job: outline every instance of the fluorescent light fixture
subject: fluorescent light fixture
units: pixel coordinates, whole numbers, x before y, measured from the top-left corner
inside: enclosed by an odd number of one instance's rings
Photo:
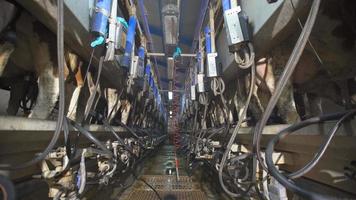
[[[178,40],[179,26],[179,10],[176,4],[172,4],[170,3],[163,6],[162,12],[163,28],[164,36],[164,40],[166,45],[177,45]]]
[[[174,65],[174,59],[172,57],[168,57],[167,60],[167,68],[168,78],[169,80],[173,80],[174,78],[174,74],[175,70]]]
[[[174,92],[170,91],[168,93],[168,99],[171,100],[173,99],[173,93]]]

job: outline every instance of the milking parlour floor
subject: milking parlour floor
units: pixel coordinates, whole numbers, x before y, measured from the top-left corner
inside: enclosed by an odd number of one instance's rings
[[[142,176],[128,189],[123,194],[119,199],[128,200],[159,200],[159,199],[153,190],[146,184],[142,180],[146,182],[157,191],[162,200],[203,200],[208,199],[205,193],[202,189],[200,182],[194,179],[194,177],[189,177],[184,169],[184,163],[182,159],[180,159],[179,166],[179,179],[178,179],[175,167],[174,145],[163,145],[154,157],[150,158],[144,167]]]

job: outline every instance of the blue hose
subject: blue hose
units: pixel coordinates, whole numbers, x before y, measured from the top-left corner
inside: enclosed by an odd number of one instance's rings
[[[155,99],[159,98],[158,97],[158,90],[156,86],[154,84],[153,90]]]
[[[140,46],[138,50],[138,59],[139,57],[138,61],[139,59],[138,64],[138,71],[137,73],[138,77],[142,77],[144,76],[145,68],[144,64],[145,54],[145,48],[142,46]]]
[[[151,74],[150,72],[151,68],[151,65],[149,64],[147,64],[145,70],[145,76],[146,74],[148,78],[150,78]],[[149,81],[149,79],[147,80]]]
[[[149,85],[152,90],[153,90],[154,84],[153,78],[151,74],[150,73],[149,81]]]
[[[129,25],[127,34],[126,43],[125,51],[123,61],[123,66],[128,67],[129,67],[130,63],[130,59],[133,45],[134,45],[135,40],[135,33],[136,25],[137,21],[135,16],[131,16],[129,20]]]

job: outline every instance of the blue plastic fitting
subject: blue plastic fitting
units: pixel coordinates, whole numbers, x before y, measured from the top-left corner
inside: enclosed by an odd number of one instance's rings
[[[207,25],[205,28],[205,41],[206,53],[212,53],[211,46],[211,33],[210,35],[211,31],[210,29]]]
[[[111,9],[112,0],[97,0],[96,3],[95,8],[95,12],[92,21],[91,32],[97,35],[101,36],[105,36],[107,32],[108,20],[110,15]]]
[[[223,10],[224,11],[231,9],[231,1],[229,0],[222,0],[222,4]]]
[[[154,84],[153,90],[155,99],[157,100],[158,96],[158,90],[156,86]]]
[[[140,46],[142,47],[139,47],[138,52],[138,56],[140,59],[144,59],[145,55],[145,51],[144,47]]]
[[[121,17],[117,17],[117,21],[124,25],[124,26],[127,30],[128,27],[128,24],[125,19]]]
[[[105,38],[102,36],[97,37],[93,42],[92,40],[91,47],[93,48],[102,44],[105,42]]]
[[[150,64],[147,64],[145,70],[145,76],[146,74],[148,78],[149,76],[150,78],[151,74],[150,72],[151,68]]]
[[[128,67],[129,67],[130,63],[130,59],[133,45],[134,45],[135,40],[135,33],[136,25],[137,21],[135,16],[131,16],[129,20],[129,25],[127,34],[126,43],[125,51],[123,61],[123,66]]]
[[[153,90],[154,86],[154,83],[153,78],[150,74],[149,80],[149,84],[151,89]]]
[[[180,47],[176,47],[175,52],[173,54],[173,59],[175,60],[179,57],[180,57],[182,52]]]

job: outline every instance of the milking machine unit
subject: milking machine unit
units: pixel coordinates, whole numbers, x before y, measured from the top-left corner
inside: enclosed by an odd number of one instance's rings
[[[244,181],[248,182],[252,179],[250,170],[252,163],[251,155],[241,153],[235,142],[231,147],[226,147],[227,143],[216,136],[221,135],[229,135],[229,131],[231,127],[229,119],[229,110],[224,96],[225,84],[221,76],[221,70],[218,64],[218,54],[216,50],[215,39],[215,24],[214,20],[215,14],[215,4],[210,2],[209,11],[209,17],[206,25],[203,30],[200,30],[198,47],[195,66],[191,72],[191,79],[187,84],[190,89],[190,101],[194,103],[189,107],[196,108],[189,111],[187,107],[187,118],[194,120],[191,129],[193,133],[188,136],[183,136],[190,138],[187,143],[189,164],[188,169],[195,169],[199,163],[207,163],[214,170],[219,171],[220,167],[226,171],[233,181],[233,183],[239,184]],[[236,0],[223,0],[223,11],[229,51],[234,54],[240,68],[251,66],[253,51],[248,32],[248,22],[247,18],[242,12]],[[209,125],[212,127],[207,129],[208,117],[208,108],[211,101],[221,101],[222,106],[220,115],[224,115],[223,121],[219,120],[219,125],[223,124],[222,128],[213,128],[217,125]],[[228,152],[227,161],[220,166],[223,155]],[[211,90],[205,84],[210,82]],[[218,99],[211,95],[220,96]],[[198,106],[201,106],[201,110]]]
[[[117,17],[118,1],[116,0],[97,0],[95,6],[95,12],[93,16],[91,31],[95,38],[91,44],[92,47],[96,47],[103,44],[106,44],[106,52],[104,61],[114,61],[119,63],[128,73],[127,92],[131,92],[131,88],[134,83],[134,79],[143,77],[144,73],[145,44],[137,49],[137,55],[135,55],[135,42],[136,28],[138,24],[134,5],[131,6],[129,22],[127,23],[122,17]]]
[[[95,47],[101,45],[105,43],[106,35],[108,31],[107,29],[108,25],[109,18],[111,14],[111,12],[112,0],[97,0],[95,4],[94,14],[93,14],[91,27],[91,31],[95,38],[91,43],[91,47]]]
[[[241,10],[240,6],[237,6],[236,0],[223,0],[222,4],[223,8],[224,16],[224,21],[226,25],[226,31],[228,42],[230,52],[237,52],[240,46],[238,45],[244,42],[249,41],[248,26],[248,20],[246,16]]]
[[[211,78],[212,77],[216,77],[218,76],[218,72],[216,62],[217,53],[212,51],[214,51],[214,50],[212,46],[212,41],[213,43],[214,38],[211,37],[212,32],[210,27],[208,25],[205,29],[205,39],[206,57],[206,65],[207,65],[206,69],[206,73],[207,77]]]
[[[130,67],[130,61],[133,55],[135,46],[135,38],[137,21],[136,16],[132,15],[129,19],[127,36],[126,41],[126,43],[124,55],[122,62],[122,66],[128,68]]]
[[[251,66],[254,59],[254,54],[252,45],[250,42],[249,28],[248,19],[247,15],[242,11],[241,12],[241,7],[237,5],[237,0],[223,0],[222,5],[226,32],[227,40],[230,52],[234,54],[236,61],[240,68],[247,68]]]
[[[126,41],[126,45],[123,58],[122,65],[122,66],[127,67],[127,63],[129,62],[129,68],[128,87],[128,91],[130,91],[134,80],[139,78],[140,80],[144,77],[145,65],[145,57],[146,51],[145,46],[146,46],[144,37],[141,38],[141,45],[137,50],[137,55],[135,55],[135,33],[137,21],[136,17],[130,17],[127,34]]]
[[[127,22],[122,18],[117,16],[117,11],[118,5],[117,0],[97,0],[95,6],[94,13],[92,18],[91,33],[93,34],[94,38],[91,44],[91,47],[96,47],[100,45],[106,44],[106,52],[104,61],[114,61],[117,56],[124,51],[126,44],[126,37],[128,26]]]

